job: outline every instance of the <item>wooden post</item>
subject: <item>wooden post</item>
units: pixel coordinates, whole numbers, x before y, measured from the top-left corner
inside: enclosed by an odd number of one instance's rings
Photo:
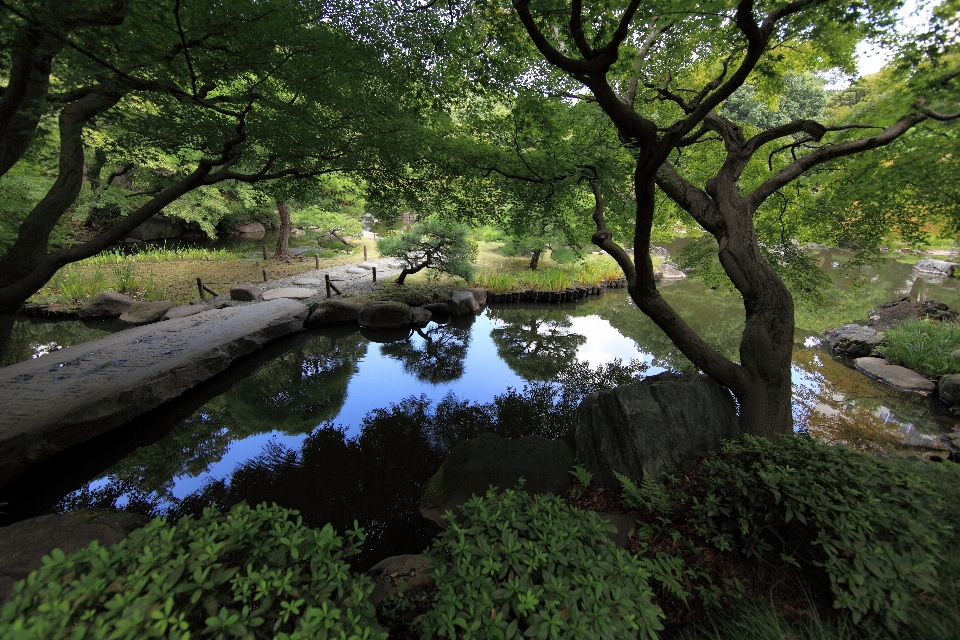
[[[197,279],[197,284],[200,297],[201,301],[205,300],[204,286],[201,278],[199,276]]]
[[[372,273],[373,283],[376,283],[377,281],[377,271],[376,267],[373,267],[372,269]]]
[[[266,282],[268,281],[266,268],[262,270],[263,277],[263,281]]]
[[[363,246],[364,260],[366,261],[368,258],[367,246],[365,245]]]
[[[331,287],[330,278],[329,274],[325,274],[326,296],[329,299],[331,296]]]
[[[316,270],[319,270],[320,266],[320,260],[319,255],[316,255],[315,258],[315,264]]]
[[[265,245],[262,245],[262,254],[263,260],[267,260],[267,251]]]

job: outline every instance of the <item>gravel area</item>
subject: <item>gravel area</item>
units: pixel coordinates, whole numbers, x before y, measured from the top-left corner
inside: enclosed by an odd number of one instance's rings
[[[375,292],[378,285],[372,282],[372,270],[363,269],[363,273],[352,273],[347,270],[362,268],[358,265],[376,265],[378,283],[399,274],[402,269],[399,262],[389,258],[375,259],[314,270],[261,283],[254,283],[262,293],[273,289],[291,287],[314,289],[316,294],[300,301],[306,304],[313,301],[320,302],[327,298],[324,281],[325,275],[329,275],[335,286],[345,295],[358,296]],[[233,306],[238,306],[256,303],[260,301],[245,302],[230,300],[229,290],[218,296],[206,299],[207,305],[214,306],[228,302]],[[320,280],[320,284],[312,285],[300,285],[295,282],[304,279]],[[334,292],[333,297],[337,297]]]

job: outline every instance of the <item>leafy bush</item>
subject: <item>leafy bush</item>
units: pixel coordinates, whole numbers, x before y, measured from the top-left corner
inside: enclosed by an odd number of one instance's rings
[[[577,253],[571,248],[567,246],[556,246],[551,251],[551,257],[556,263],[564,264],[574,262],[578,257]]]
[[[606,534],[610,527],[596,513],[570,508],[558,496],[544,495],[531,496],[521,491],[508,490],[499,496],[492,488],[484,497],[475,496],[461,507],[466,521],[457,525],[451,512],[446,517],[451,522],[428,552],[433,561],[430,570],[438,588],[432,608],[425,616],[421,624],[426,637],[519,638],[655,638],[663,612],[650,600],[652,592],[647,582],[649,573],[637,558],[616,547]]]
[[[427,268],[461,277],[468,282],[473,281],[473,269],[472,264],[477,254],[477,246],[467,238],[470,229],[463,225],[449,223],[434,219],[428,219],[397,235],[389,235],[378,238],[377,247],[381,255],[397,258],[403,262],[404,267],[396,283],[402,285],[406,276]]]
[[[374,608],[367,598],[373,587],[368,578],[352,575],[343,559],[356,553],[363,539],[361,531],[350,531],[346,547],[328,523],[322,530],[305,527],[295,511],[261,505],[254,509],[240,503],[224,516],[211,506],[200,519],[183,518],[174,526],[159,518],[108,549],[95,543],[67,558],[59,549],[44,559],[44,566],[16,585],[14,597],[0,611],[0,637],[16,640],[31,638],[139,638],[160,637],[185,640],[190,637],[294,638],[386,638],[375,620]]]
[[[960,359],[952,357],[951,353],[960,347],[960,325],[954,322],[919,319],[906,321],[886,331],[884,340],[881,346],[883,356],[890,362],[901,365],[928,377],[937,377],[960,372]]]
[[[835,607],[850,610],[855,622],[867,615],[883,615],[888,626],[906,620],[906,607],[917,593],[936,585],[937,550],[949,528],[940,523],[937,494],[919,478],[883,460],[837,446],[823,445],[808,437],[786,437],[774,444],[762,438],[746,436],[726,443],[721,454],[705,461],[700,482],[703,494],[694,499],[694,516],[708,526],[714,542],[721,549],[737,548],[749,556],[759,556],[770,551],[779,551],[787,561],[810,563],[823,569],[830,580]]]

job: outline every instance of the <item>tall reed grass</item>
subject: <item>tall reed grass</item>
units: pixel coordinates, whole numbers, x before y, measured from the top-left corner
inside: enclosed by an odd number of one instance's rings
[[[517,271],[499,271],[491,273],[479,273],[473,283],[496,293],[530,289],[541,291],[561,291],[571,286],[586,285],[599,285],[602,281],[619,279],[623,275],[619,266],[609,260],[591,257],[581,262],[567,266],[555,267],[534,271],[528,269]]]
[[[118,248],[105,251],[84,260],[79,264],[107,265],[108,264],[150,262],[156,263],[174,261],[203,260],[236,260],[242,258],[242,253],[225,249],[212,249],[201,247],[188,247],[168,248],[164,245],[146,247],[130,253],[126,253]]]
[[[953,321],[911,320],[902,323],[885,332],[885,338],[879,350],[888,361],[901,365],[928,377],[938,377],[960,372],[960,359],[950,355],[960,347],[960,325]]]

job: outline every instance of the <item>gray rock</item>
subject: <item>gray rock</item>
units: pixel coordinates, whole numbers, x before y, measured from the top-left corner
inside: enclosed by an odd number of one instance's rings
[[[273,300],[281,298],[298,299],[306,299],[315,295],[319,292],[313,289],[296,287],[282,287],[265,291],[261,297],[265,300]]]
[[[960,404],[960,374],[951,374],[940,378],[937,385],[937,389],[939,398],[950,405],[956,405]]]
[[[451,315],[450,305],[446,303],[430,303],[422,305],[422,308],[428,311],[430,311],[433,316],[439,318],[445,318]]]
[[[141,517],[131,513],[100,511],[83,511],[64,514],[49,514],[33,518],[0,528],[0,604],[7,601],[12,594],[14,584],[42,566],[41,559],[58,548],[68,555],[85,548],[95,539],[102,546],[109,546],[118,542],[141,523]]]
[[[428,310],[421,307],[412,307],[411,310],[412,316],[411,325],[419,327],[425,326],[432,320],[432,313]]]
[[[80,442],[86,441],[134,418],[175,397],[226,368],[235,358],[254,351],[271,340],[301,329],[308,310],[303,304],[288,299],[211,311],[158,324],[134,328],[0,369],[0,478],[0,487],[14,478],[26,468]]]
[[[369,275],[369,272],[365,269],[356,266],[352,266],[345,269],[345,273],[360,275]]]
[[[229,294],[231,300],[244,301],[251,301],[258,300],[261,294],[258,286],[250,283],[239,283],[231,287]]]
[[[913,268],[913,271],[919,274],[926,274],[943,277],[949,277],[953,276],[954,269],[958,263],[944,261],[931,258],[925,258],[916,263]]]
[[[627,549],[629,545],[629,536],[635,532],[637,521],[633,518],[629,516],[621,514],[615,514],[604,512],[598,512],[599,516],[606,520],[616,528],[616,530],[608,533],[608,537],[620,548]]]
[[[325,286],[325,280],[314,278],[301,278],[293,281],[293,285],[308,287],[318,287]]]
[[[472,293],[477,302],[480,307],[482,307],[487,304],[487,290],[483,288],[469,288],[465,290]]]
[[[158,301],[154,302],[136,302],[129,306],[124,313],[120,315],[119,320],[134,325],[141,325],[156,322],[163,318],[168,311],[178,305],[174,302],[168,301]]]
[[[193,305],[189,304],[185,304],[174,307],[168,310],[162,318],[164,320],[168,320],[191,316],[202,312],[211,310],[211,307],[204,304],[197,304]]]
[[[916,311],[918,317],[923,318],[940,321],[955,321],[957,317],[958,312],[949,308],[946,304],[931,300],[918,303]]]
[[[661,263],[654,268],[655,274],[659,274],[661,280],[678,280],[686,278],[688,276],[674,263],[669,261]]]
[[[384,302],[373,302],[362,309],[358,317],[358,322],[362,327],[379,328],[397,328],[410,326],[413,318],[411,309],[408,305],[398,302],[386,301]]]
[[[658,480],[662,474],[690,471],[700,457],[719,449],[722,439],[735,437],[740,433],[734,400],[728,391],[706,376],[684,376],[668,373],[662,373],[639,382],[592,394],[583,400],[576,413],[576,439],[578,456],[600,486],[620,487],[614,473],[621,473],[637,482],[641,481],[645,470]]]
[[[109,291],[105,291],[95,295],[85,306],[81,308],[78,315],[82,318],[109,317],[117,317],[124,313],[130,306],[136,302],[135,300],[119,293]]]
[[[855,368],[869,377],[902,391],[927,396],[932,395],[937,387],[933,382],[918,373],[901,366],[891,364],[884,359],[871,357],[861,357],[854,361]]]
[[[825,338],[832,349],[840,354],[855,358],[869,355],[872,351],[884,338],[884,334],[871,327],[854,324],[847,324],[826,333]]]
[[[917,318],[917,314],[908,296],[900,299],[882,304],[876,307],[868,312],[869,325],[879,330],[890,328],[905,320]]]
[[[449,524],[440,517],[448,510],[454,510],[475,494],[483,496],[491,485],[500,489],[514,488],[521,477],[525,479],[523,490],[532,494],[552,493],[561,495],[570,485],[573,479],[569,472],[574,460],[573,452],[564,442],[531,435],[509,440],[492,433],[483,433],[478,437],[459,443],[451,452],[438,471],[427,483],[420,504],[421,514],[442,528]]]
[[[952,433],[944,434],[939,436],[948,451],[949,459],[954,462],[960,462],[960,432],[956,431]]]
[[[476,313],[480,308],[478,303],[472,292],[468,291],[458,291],[453,293],[451,300],[449,304],[452,315],[458,316]]]
[[[348,324],[357,324],[361,310],[371,302],[364,299],[350,298],[328,299],[318,305],[310,315],[305,324],[309,326],[324,326]]]
[[[361,262],[354,265],[357,267],[369,271],[377,267],[377,264],[372,262]]]
[[[180,221],[164,217],[156,214],[134,229],[130,233],[130,237],[139,240],[155,240],[180,237],[186,227]]]
[[[265,228],[260,222],[251,222],[237,227],[235,232],[246,235],[258,235],[262,237],[265,233]]]
[[[393,556],[381,561],[365,574],[374,581],[374,588],[369,598],[376,608],[391,598],[396,596],[405,597],[411,592],[431,586],[433,582],[432,578],[427,571],[432,562],[429,557],[422,555],[405,554],[398,556]],[[401,583],[405,591],[400,591]]]

